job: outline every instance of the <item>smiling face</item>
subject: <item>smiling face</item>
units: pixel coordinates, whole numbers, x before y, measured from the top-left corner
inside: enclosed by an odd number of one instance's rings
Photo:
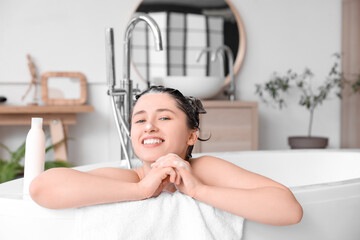
[[[176,102],[169,94],[163,93],[154,93],[144,95],[139,99],[134,107],[131,124],[131,139],[134,150],[138,158],[149,163],[155,161],[160,157],[172,152],[185,159],[187,149],[189,145],[194,145],[197,139],[196,130],[192,130],[187,127],[186,122],[187,121],[185,113],[177,107]]]

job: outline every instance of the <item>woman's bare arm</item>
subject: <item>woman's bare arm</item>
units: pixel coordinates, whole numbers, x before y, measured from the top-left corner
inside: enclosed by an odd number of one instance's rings
[[[194,173],[204,184],[199,188],[194,197],[196,199],[216,207],[243,217],[249,219],[267,224],[276,225],[288,225],[298,223],[302,217],[302,208],[295,198],[291,191],[286,187],[268,178],[246,170],[224,160],[218,158],[207,156],[194,160],[192,163]]]
[[[252,189],[245,189],[222,187],[203,185],[197,192],[194,197],[195,199],[231,213],[241,216],[247,219],[266,224],[273,225],[290,225],[298,223],[302,217],[302,208],[289,191],[275,187],[264,187]]]
[[[30,186],[30,194],[33,200],[43,207],[54,209],[71,208],[97,204],[141,199],[141,195],[137,183],[139,180],[136,173],[132,170],[118,169],[99,169],[88,172],[81,172],[73,169],[65,168],[55,168],[46,171],[33,180]]]
[[[167,184],[175,181],[176,173],[170,166],[169,168],[155,169],[151,170],[149,174],[140,180],[139,176],[134,170],[130,170],[117,168],[102,168],[86,172],[81,172],[73,169],[65,168],[56,168],[48,170],[44,172],[33,180],[30,186],[30,192],[32,199],[40,205],[48,208],[55,209],[72,208],[98,204],[118,202],[126,201],[139,200],[152,197],[159,195]]]

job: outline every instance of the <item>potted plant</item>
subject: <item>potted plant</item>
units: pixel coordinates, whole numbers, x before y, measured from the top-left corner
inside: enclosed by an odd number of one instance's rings
[[[5,144],[0,143],[0,147],[4,149],[9,153],[10,159],[6,160],[0,157],[0,183],[8,181],[21,177],[23,177],[24,173],[24,167],[21,162],[25,155],[25,141],[14,151],[10,150]],[[46,161],[44,166],[45,170],[55,167],[72,167],[72,165],[65,161],[58,160],[54,161]],[[65,139],[51,145],[46,148],[45,153],[52,149],[59,144],[65,141]]]
[[[339,69],[340,67],[340,54],[334,54],[336,59],[324,81],[315,91],[311,85],[311,79],[315,76],[309,68],[307,68],[300,74],[293,72],[291,69],[287,71],[285,75],[280,75],[276,72],[271,76],[270,80],[262,84],[256,84],[256,93],[261,99],[265,103],[274,105],[280,109],[286,106],[285,98],[290,89],[296,89],[300,91],[299,105],[305,107],[309,112],[308,134],[304,136],[289,137],[288,142],[291,148],[326,148],[328,144],[328,138],[324,137],[316,137],[312,136],[312,128],[314,113],[318,106],[324,102],[332,93],[341,99],[341,90],[345,84],[350,84],[354,93],[359,92],[360,86],[360,77],[356,82],[351,82],[344,79],[342,74]]]

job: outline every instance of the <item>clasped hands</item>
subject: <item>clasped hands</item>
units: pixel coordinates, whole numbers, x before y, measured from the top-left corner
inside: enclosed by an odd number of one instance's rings
[[[193,175],[190,163],[184,160],[176,154],[171,153],[161,157],[155,162],[151,164],[151,169],[149,173],[139,182],[140,188],[144,198],[156,197],[161,194],[165,187],[172,183],[179,191],[191,197],[195,197],[197,191],[202,185],[200,181]]]

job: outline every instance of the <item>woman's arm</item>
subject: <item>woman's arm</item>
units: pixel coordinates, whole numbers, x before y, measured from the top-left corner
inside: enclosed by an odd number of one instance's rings
[[[30,194],[33,200],[43,207],[54,209],[71,208],[104,203],[133,200],[137,200],[141,198],[137,183],[136,172],[132,173],[127,170],[122,169],[117,171],[122,180],[114,178],[96,175],[96,171],[86,172],[81,172],[73,169],[65,168],[54,168],[44,172],[33,180],[30,186]],[[102,169],[97,171],[104,173],[107,170]],[[117,170],[109,170],[113,173]]]
[[[146,177],[140,181],[136,172],[132,170],[111,168],[104,168],[93,170],[89,172],[81,172],[73,169],[65,168],[54,168],[44,172],[33,180],[30,186],[30,194],[33,200],[43,207],[55,209],[71,208],[99,204],[125,201],[140,200],[161,194],[162,189],[170,182],[168,176],[175,178],[175,171],[171,168],[167,168],[154,170]]]
[[[218,208],[254,221],[272,225],[288,225],[298,223],[302,217],[302,208],[288,188],[270,179],[248,171],[222,159],[206,156],[191,160],[191,166],[180,158],[172,155],[153,165],[155,167],[174,167],[181,176],[182,182],[177,186],[180,191],[198,200]],[[183,164],[179,164],[179,162],[185,163],[187,167]]]
[[[209,156],[205,156],[192,161],[194,173],[204,184],[197,192],[195,198],[201,201],[212,205],[219,208],[258,222],[274,225],[289,225],[298,223],[302,217],[302,208],[290,190],[283,185],[268,178],[246,170],[222,159]]]
[[[231,213],[241,216],[247,219],[266,224],[273,225],[289,225],[299,223],[302,217],[302,209],[290,191],[281,188],[273,187],[264,187],[252,189],[245,189],[222,187],[203,185],[196,193],[194,197],[195,199]]]

